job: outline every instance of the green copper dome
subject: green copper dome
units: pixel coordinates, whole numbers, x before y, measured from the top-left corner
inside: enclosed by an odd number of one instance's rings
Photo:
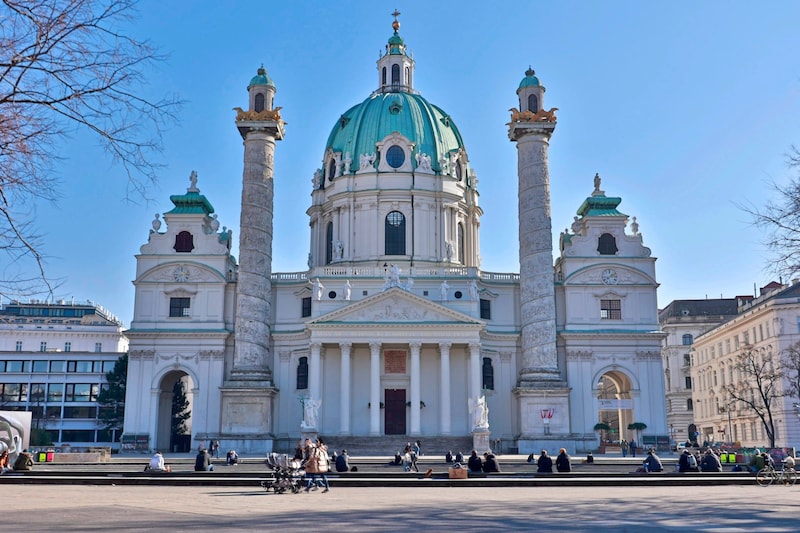
[[[351,169],[344,169],[345,173],[357,170],[360,155],[376,153],[376,143],[383,140],[392,133],[397,132],[409,139],[415,146],[413,154],[423,153],[429,156],[432,168],[440,172],[439,161],[442,155],[464,147],[461,135],[452,119],[440,108],[430,103],[420,95],[408,92],[388,92],[373,94],[361,103],[351,108],[342,115],[330,133],[326,146],[336,152],[349,153],[353,161]]]
[[[260,85],[263,86],[270,86],[275,88],[275,84],[267,74],[266,69],[262,66],[258,70],[256,76],[252,78],[248,85],[248,89],[252,88],[251,87]]]
[[[520,82],[519,89],[527,87],[536,86],[540,86],[540,83],[538,79],[535,75],[535,71],[530,68],[525,72],[526,75],[524,79]]]

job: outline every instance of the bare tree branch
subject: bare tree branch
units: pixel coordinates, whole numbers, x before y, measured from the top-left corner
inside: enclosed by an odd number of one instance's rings
[[[0,271],[0,287],[5,292],[30,292],[39,278],[40,292],[53,292],[53,281],[48,279],[41,241],[33,224],[35,203],[42,200],[53,202],[59,198],[55,170],[60,144],[70,132],[82,129],[91,133],[115,163],[122,167],[127,181],[126,196],[147,197],[147,192],[157,180],[163,132],[176,122],[181,103],[175,96],[152,100],[142,95],[149,69],[164,59],[152,44],[127,34],[136,13],[136,0],[0,0],[0,173],[0,248],[14,264],[32,260],[37,275],[26,275],[30,268]]]

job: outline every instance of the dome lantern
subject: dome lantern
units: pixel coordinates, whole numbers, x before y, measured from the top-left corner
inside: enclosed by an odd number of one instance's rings
[[[413,92],[414,60],[407,55],[404,41],[398,32],[400,24],[397,18],[401,13],[396,10],[391,14],[395,17],[392,26],[394,33],[389,39],[386,46],[386,53],[378,59],[379,92]]]

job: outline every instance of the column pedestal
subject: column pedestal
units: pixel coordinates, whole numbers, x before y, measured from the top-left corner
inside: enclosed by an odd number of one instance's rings
[[[472,432],[473,440],[473,449],[477,451],[479,455],[487,451],[491,451],[489,443],[490,433],[488,430],[475,430]]]

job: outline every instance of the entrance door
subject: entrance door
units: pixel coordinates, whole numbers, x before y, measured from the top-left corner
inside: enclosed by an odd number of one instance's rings
[[[386,435],[406,435],[406,389],[385,389],[384,424]]]

